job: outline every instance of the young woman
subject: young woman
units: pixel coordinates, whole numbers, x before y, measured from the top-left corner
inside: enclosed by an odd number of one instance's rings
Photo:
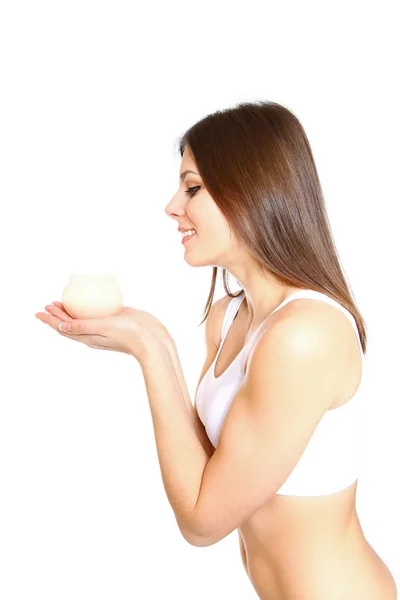
[[[365,538],[355,508],[361,445],[362,413],[365,401],[362,382],[366,337],[364,321],[353,300],[339,263],[310,146],[300,122],[290,111],[274,102],[247,103],[207,116],[186,132],[179,145],[182,159],[179,190],[164,210],[179,225],[179,230],[196,230],[183,239],[186,262],[192,266],[213,266],[212,285],[205,310],[207,355],[195,397],[196,431],[209,460],[204,472],[195,509],[201,539],[187,538],[196,545],[212,545],[237,528],[244,567],[260,599],[281,600],[396,600],[397,592],[393,576]],[[226,296],[212,305],[218,267],[222,268]],[[184,396],[189,399],[176,351],[172,356]],[[227,288],[227,271],[234,277],[243,290],[235,295]]]
[[[181,231],[195,230],[183,238],[185,261],[192,266],[213,266],[212,284],[205,311],[207,353],[193,405],[189,396],[174,340],[156,317],[144,311],[126,307],[117,315],[103,319],[77,320],[68,315],[60,302],[35,315],[61,334],[96,348],[125,352],[137,358],[143,370],[164,486],[181,532],[189,544],[211,546],[237,529],[244,567],[261,600],[397,600],[397,591],[393,575],[365,538],[356,511],[356,495],[361,453],[361,427],[365,397],[362,384],[366,349],[366,327],[343,274],[332,237],[318,176],[307,137],[297,118],[283,106],[270,102],[247,103],[207,116],[188,130],[180,141],[181,164],[179,189],[165,209]],[[213,303],[217,269],[221,266],[226,296]],[[231,294],[227,285],[227,272],[233,275],[242,288],[239,294]],[[68,334],[57,330],[63,320],[72,328]]]

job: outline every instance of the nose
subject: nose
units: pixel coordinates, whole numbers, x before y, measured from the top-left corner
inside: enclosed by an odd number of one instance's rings
[[[179,200],[179,195],[177,192],[172,198],[165,208],[164,211],[167,215],[168,216],[172,218],[176,218],[180,216],[184,213],[182,205],[182,200]]]

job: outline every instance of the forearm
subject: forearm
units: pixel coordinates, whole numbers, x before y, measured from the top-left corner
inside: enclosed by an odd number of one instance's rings
[[[157,451],[164,487],[179,526],[186,539],[195,535],[189,528],[189,516],[198,499],[203,473],[208,462],[209,458],[198,438],[193,425],[193,409],[189,396],[185,399],[180,386],[177,375],[167,348],[159,343],[149,348],[145,359],[141,361],[141,365],[147,392],[154,429]]]
[[[209,458],[211,458],[213,451],[212,445],[199,421],[199,419],[195,413],[194,406],[191,401],[186,382],[183,372],[176,345],[174,339],[171,337],[164,342],[170,356],[172,364],[174,368],[180,388],[193,423],[194,428],[198,438]]]
[[[188,390],[185,378],[182,369],[179,357],[175,343],[173,338],[169,338],[164,344],[169,354],[171,361],[171,363],[175,371],[179,387],[188,410],[192,420],[194,421],[194,410]]]

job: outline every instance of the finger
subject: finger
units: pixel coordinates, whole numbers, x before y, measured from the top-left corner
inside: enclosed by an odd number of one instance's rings
[[[57,321],[59,325],[69,325],[71,331],[65,330],[68,336],[73,335],[84,338],[84,342],[86,343],[85,339],[86,340],[93,340],[93,336],[100,337],[107,337],[102,333],[104,325],[101,322],[101,320],[94,319],[82,320],[68,318]]]
[[[60,329],[59,331],[59,326],[63,321],[58,318],[57,317],[47,313],[41,312],[35,313],[35,317],[43,323],[50,326],[50,327],[58,332],[58,333],[64,337],[71,337],[71,334],[67,333],[63,333]]]
[[[47,305],[44,309],[55,316],[57,316],[60,320],[69,322],[71,318],[66,312],[57,306],[53,305]]]
[[[55,301],[51,304],[57,306],[62,309],[64,310],[64,307],[62,303],[58,301]]]
[[[67,336],[75,335],[78,336],[89,336],[94,335],[102,337],[106,337],[102,332],[103,325],[97,319],[81,320],[74,319],[59,309],[50,305],[46,307],[49,313],[35,313],[35,317],[42,316],[41,320],[48,324],[55,323],[59,331],[62,332],[58,327],[62,324],[67,324],[71,325],[71,331],[66,331]],[[56,321],[47,320],[43,319],[43,316],[49,317],[49,314],[53,317],[57,317]]]
[[[73,332],[63,332],[59,329],[59,325],[64,322],[57,318],[47,313],[39,312],[35,314],[36,318],[52,328],[57,331],[57,333],[63,337],[77,341],[82,343],[90,347],[96,347],[91,345],[94,339],[90,336],[78,335],[74,335]],[[99,347],[99,349],[104,349],[106,348]]]

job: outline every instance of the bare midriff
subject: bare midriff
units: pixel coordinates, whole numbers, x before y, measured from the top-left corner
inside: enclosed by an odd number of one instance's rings
[[[245,545],[248,577],[261,600],[397,600],[396,584],[390,570],[368,543],[362,531],[355,508],[357,481],[352,486],[333,495],[314,497],[300,497],[276,495],[239,528]]]

